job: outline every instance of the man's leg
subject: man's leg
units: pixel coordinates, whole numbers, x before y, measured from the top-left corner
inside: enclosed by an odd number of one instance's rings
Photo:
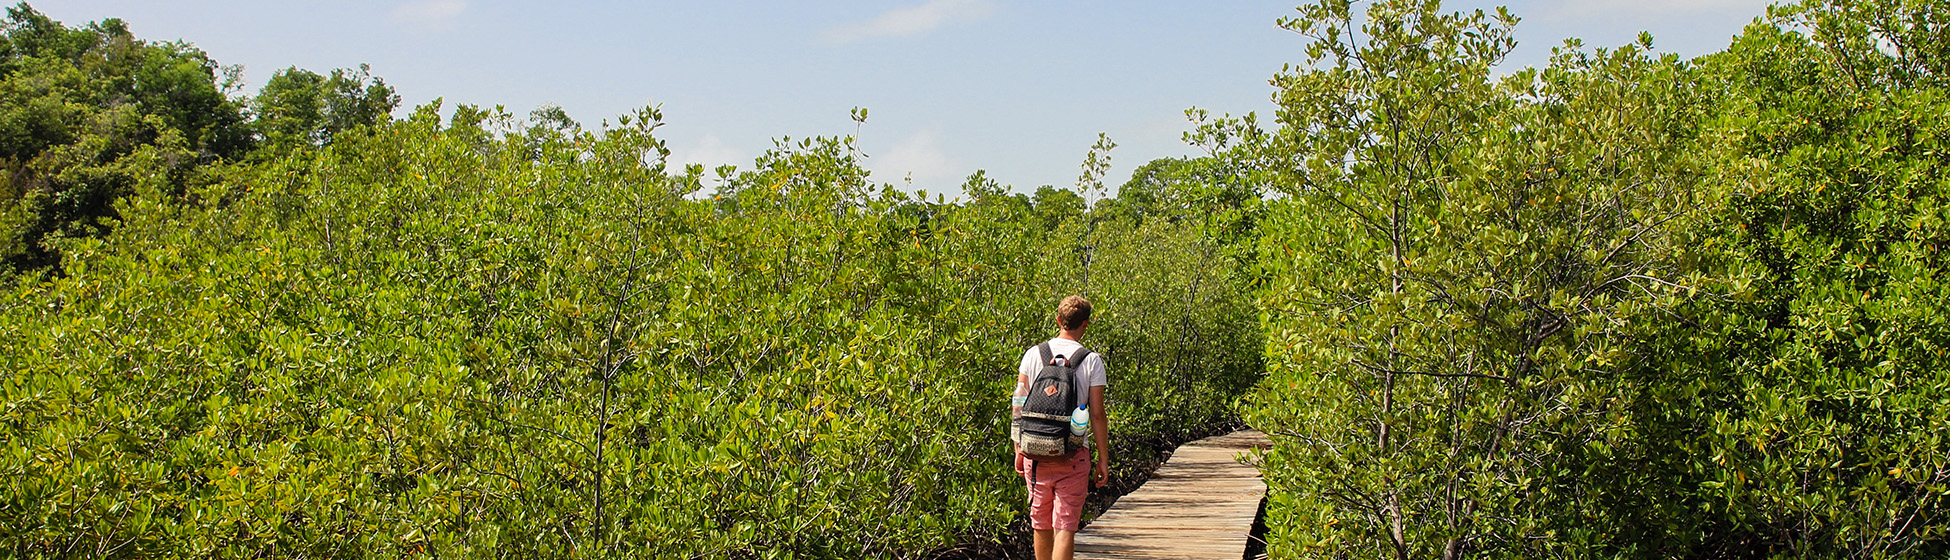
[[[1080,459],[1071,461],[1068,470],[1051,482],[1052,492],[1055,496],[1052,519],[1053,539],[1051,560],[1072,560],[1074,555],[1074,535],[1080,528],[1080,522],[1088,491],[1089,455],[1087,451],[1079,451]]]
[[[1037,560],[1053,560],[1052,556],[1055,539],[1054,533],[1059,532],[1052,530],[1034,530],[1034,549]]]
[[[1074,556],[1074,540],[1075,532],[1064,530],[1053,530],[1053,548],[1050,560],[1073,560]]]

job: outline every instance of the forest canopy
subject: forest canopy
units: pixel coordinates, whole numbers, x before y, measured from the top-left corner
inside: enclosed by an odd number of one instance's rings
[[[59,267],[60,250],[48,243],[62,238],[104,237],[117,216],[114,202],[147,187],[179,195],[194,186],[220,181],[210,165],[247,159],[253,154],[288,154],[293,144],[320,145],[342,130],[388,122],[400,101],[382,81],[365,73],[334,70],[328,78],[295,67],[275,74],[255,99],[236,96],[240,69],[223,67],[189,43],[143,41],[133,36],[125,22],[113,18],[70,29],[23,3],[8,8],[0,34],[0,178],[0,277]]]

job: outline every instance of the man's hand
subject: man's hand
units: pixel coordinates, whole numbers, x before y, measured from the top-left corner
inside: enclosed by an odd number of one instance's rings
[[[1099,460],[1096,464],[1092,477],[1093,485],[1100,487],[1108,481],[1108,470],[1107,461]]]

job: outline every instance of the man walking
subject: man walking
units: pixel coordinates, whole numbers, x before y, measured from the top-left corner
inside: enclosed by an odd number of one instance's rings
[[[1101,483],[1108,478],[1108,434],[1104,401],[1107,376],[1103,356],[1083,348],[1081,341],[1090,322],[1093,307],[1085,298],[1072,295],[1059,302],[1056,319],[1060,335],[1025,351],[1021,360],[1013,407],[1019,422],[1033,386],[1046,396],[1060,395],[1065,384],[1073,391],[1078,405],[1087,403],[1089,443],[1066,455],[1033,455],[1025,453],[1022,440],[1016,441],[1015,468],[1024,478],[1028,489],[1030,515],[1037,560],[1072,560],[1074,553],[1074,536],[1079,527],[1086,494],[1092,482]],[[1053,373],[1069,372],[1073,380],[1038,379]],[[1092,447],[1097,451],[1094,471],[1091,467]]]

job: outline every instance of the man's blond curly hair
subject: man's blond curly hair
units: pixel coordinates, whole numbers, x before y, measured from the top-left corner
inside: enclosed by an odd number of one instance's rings
[[[1092,304],[1085,298],[1074,294],[1063,299],[1060,303],[1057,310],[1057,321],[1060,328],[1067,330],[1073,330],[1083,325],[1089,321],[1093,312]]]

